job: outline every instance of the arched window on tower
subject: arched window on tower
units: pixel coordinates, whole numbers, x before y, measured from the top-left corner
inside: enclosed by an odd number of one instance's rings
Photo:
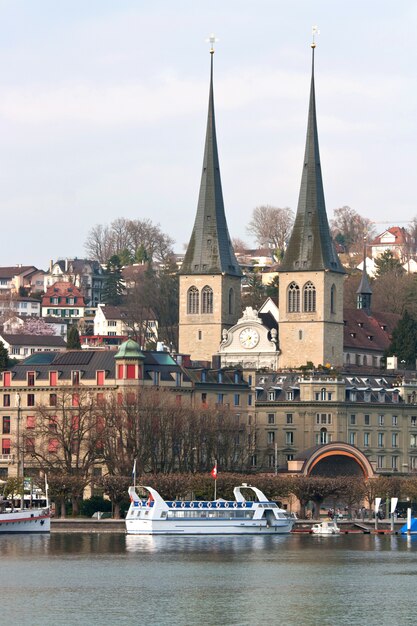
[[[330,297],[330,311],[333,315],[336,311],[336,287],[334,284],[331,286]]]
[[[231,288],[229,289],[228,300],[228,309],[229,315],[235,314],[234,313],[234,292],[233,288]]]
[[[213,312],[213,292],[212,288],[207,285],[203,287],[202,292],[202,313],[205,314],[212,314]]]
[[[199,292],[196,286],[191,286],[187,292],[187,314],[199,314]]]
[[[303,308],[304,312],[316,312],[316,291],[313,283],[310,281],[305,284],[303,291]]]
[[[300,311],[300,288],[295,282],[291,282],[288,288],[288,312],[291,313]]]

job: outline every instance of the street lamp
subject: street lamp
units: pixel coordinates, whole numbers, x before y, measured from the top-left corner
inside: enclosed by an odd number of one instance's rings
[[[16,393],[17,418],[16,433],[17,455],[17,477],[22,480],[21,508],[23,511],[24,505],[24,453],[23,446],[20,445],[21,407],[21,397],[19,393]]]

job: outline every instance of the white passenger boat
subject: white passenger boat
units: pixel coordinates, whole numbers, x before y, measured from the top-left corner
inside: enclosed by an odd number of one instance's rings
[[[25,507],[24,497],[20,496],[21,504],[24,507],[15,508],[12,502],[4,499],[0,495],[0,534],[35,533],[50,533],[51,515],[49,504],[47,479],[45,475],[45,498],[40,498],[36,493],[35,498],[45,503],[45,506],[40,506],[40,502],[34,506]],[[33,497],[33,492],[31,492],[31,501]]]
[[[219,499],[212,501],[165,501],[156,490],[148,486],[139,486],[149,494],[148,500],[139,498],[135,486],[128,487],[131,503],[126,518],[126,534],[149,535],[208,535],[231,534],[236,535],[245,534],[287,534],[291,532],[295,520],[275,503],[268,500],[262,491],[255,487],[244,484],[234,488],[234,501]],[[253,499],[247,500],[242,493],[242,489],[250,493]]]
[[[337,535],[341,532],[335,521],[331,520],[332,521],[324,521],[320,523],[314,524],[312,527],[312,533],[319,535]]]
[[[9,508],[0,507],[0,534],[11,533],[50,533],[50,512],[48,507],[44,508],[20,509],[13,510]]]

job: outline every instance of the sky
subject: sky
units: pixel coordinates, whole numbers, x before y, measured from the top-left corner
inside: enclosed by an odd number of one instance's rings
[[[393,224],[404,225],[417,215],[416,147],[417,143],[417,60],[416,56],[417,4],[414,0],[352,0],[345,2],[330,0],[151,0],[0,0],[0,196],[1,228],[0,265],[33,264],[46,270],[50,259],[85,255],[84,243],[91,226],[109,223],[117,217],[151,219],[174,238],[176,251],[181,252],[190,237],[196,210],[202,163],[207,112],[210,54],[206,38],[213,32],[218,39],[214,62],[216,121],[224,200],[230,234],[253,244],[246,229],[254,207],[265,204],[296,210],[305,142],[311,63],[311,26],[319,27],[316,54],[316,97],[322,169],[329,219],[336,208],[347,205],[377,223],[378,233]]]

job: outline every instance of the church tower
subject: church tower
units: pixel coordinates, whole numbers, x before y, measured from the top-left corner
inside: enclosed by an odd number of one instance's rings
[[[357,309],[363,309],[370,317],[371,309],[372,289],[370,285],[367,273],[366,266],[367,255],[366,254],[366,236],[364,242],[363,267],[362,275],[361,280],[356,293],[357,295]]]
[[[314,72],[314,62],[315,44],[313,40],[312,47],[312,70],[307,132],[305,152],[298,206],[292,234],[280,269],[279,282],[279,343],[281,351],[280,367],[298,367],[310,361],[315,365],[326,364],[337,367],[343,365],[343,294],[344,270],[340,263],[331,238],[326,211],[320,161],[316,114]]]
[[[208,116],[203,165],[197,211],[193,230],[180,272],[179,339],[179,352],[191,355],[192,360],[211,361],[213,355],[218,352],[223,328],[227,329],[235,324],[241,312],[241,270],[235,256],[228,231],[224,208],[216,136],[213,85],[213,64],[214,50],[212,44],[210,52],[211,58]]]

